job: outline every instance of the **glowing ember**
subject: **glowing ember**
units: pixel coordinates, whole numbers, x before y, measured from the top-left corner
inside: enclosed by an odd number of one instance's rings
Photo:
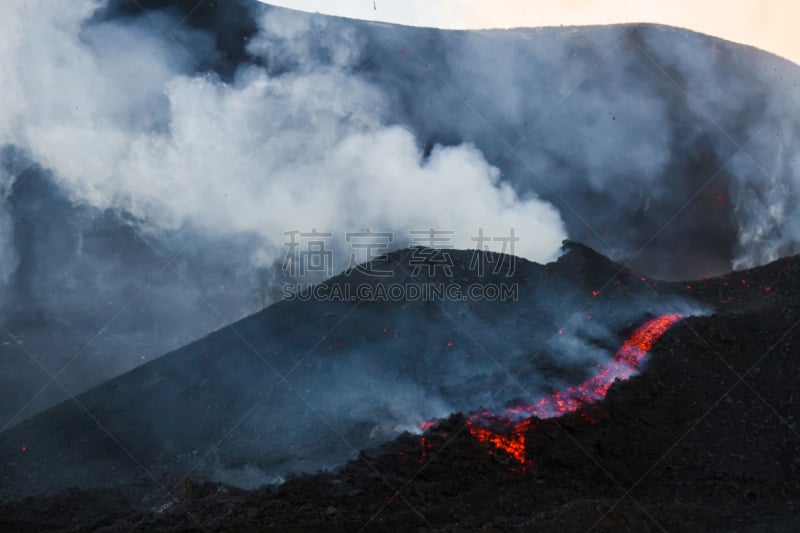
[[[423,431],[429,429],[435,425],[435,420],[429,420],[427,421],[423,421],[420,427]]]
[[[504,435],[478,425],[471,419],[467,421],[469,432],[481,442],[487,442],[492,444],[495,448],[504,450],[507,453],[523,466],[530,466],[530,461],[526,458],[525,441],[525,435],[530,427],[531,419],[514,424],[509,435]]]
[[[555,417],[577,410],[581,407],[601,399],[605,396],[616,379],[627,379],[636,372],[641,362],[658,339],[674,324],[684,317],[680,315],[665,315],[650,320],[635,330],[623,344],[608,364],[600,366],[600,371],[594,376],[581,384],[552,393],[532,404],[523,404],[508,408],[501,414],[494,414],[485,410],[470,414],[467,422],[470,433],[483,443],[489,443],[507,453],[525,468],[532,463],[526,458],[525,435],[535,422],[531,417],[542,419]],[[489,428],[499,426],[506,427],[508,431],[499,432]],[[423,429],[431,428],[431,421],[422,424]],[[514,422],[522,416],[527,417],[524,421]]]

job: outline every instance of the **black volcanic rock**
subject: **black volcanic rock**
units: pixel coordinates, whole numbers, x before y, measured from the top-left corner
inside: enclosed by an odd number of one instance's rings
[[[407,433],[365,452],[335,472],[289,478],[285,484],[247,492],[227,485],[186,481],[173,485],[191,464],[183,456],[190,440],[175,439],[175,435],[192,435],[199,456],[215,430],[258,382],[259,366],[225,345],[236,338],[233,328],[249,334],[262,327],[291,344],[293,321],[270,322],[296,313],[318,322],[329,312],[307,302],[284,302],[77,398],[114,436],[116,443],[74,404],[64,403],[0,436],[6,460],[4,477],[6,500],[27,493],[54,491],[69,484],[104,486],[112,490],[74,490],[2,505],[0,523],[22,530],[45,530],[63,527],[161,531],[202,527],[211,530],[311,529],[320,530],[394,530],[400,528],[471,530],[492,524],[502,529],[573,530],[638,530],[657,527],[682,530],[792,531],[797,529],[798,460],[796,378],[800,340],[800,257],[786,258],[766,266],[710,279],[672,284],[640,279],[585,247],[566,244],[568,252],[553,264],[542,266],[521,262],[519,276],[541,295],[571,282],[582,293],[581,277],[600,267],[621,273],[609,286],[618,288],[590,298],[596,320],[648,295],[661,299],[688,292],[708,315],[691,317],[674,327],[654,346],[642,375],[613,386],[605,400],[558,419],[545,420],[526,432],[526,451],[534,466],[522,472],[500,452],[471,438],[460,415],[447,418],[420,438]],[[234,464],[263,464],[279,450],[268,448],[270,433],[252,425],[221,445],[217,454]],[[365,304],[369,312],[359,316],[358,329],[368,334],[370,318],[391,316],[392,306]],[[201,480],[214,472],[200,459],[188,477]],[[151,472],[156,480],[142,473],[122,450],[121,444]],[[403,252],[389,256],[396,269],[409,266]],[[443,321],[434,314],[419,326],[438,328]],[[499,323],[507,319],[501,306],[494,309]],[[328,283],[349,283],[352,279],[337,276]],[[468,252],[454,252],[456,266]],[[347,438],[355,438],[358,429],[347,427]],[[509,303],[510,308],[525,312],[520,303]],[[192,410],[207,405],[200,418]],[[314,418],[294,420],[299,427]],[[275,424],[267,416],[260,424]]]
[[[4,504],[0,509],[0,526],[26,531],[73,529],[170,531],[201,528],[213,531],[301,530],[334,531],[444,530],[631,531],[796,531],[800,525],[797,510],[800,494],[799,402],[796,397],[800,339],[800,257],[791,257],[763,267],[716,278],[672,285],[639,283],[649,292],[687,291],[714,308],[712,315],[691,317],[671,329],[653,348],[643,374],[613,386],[604,400],[561,418],[543,421],[526,432],[526,451],[534,465],[523,472],[490,445],[480,445],[465,429],[465,417],[454,414],[420,436],[405,434],[347,463],[339,471],[290,478],[283,484],[246,492],[224,484],[184,482],[168,494],[129,484],[107,491],[76,490]],[[579,246],[549,267],[566,262],[598,266],[597,255]]]
[[[449,294],[447,298],[415,301],[374,299],[283,301],[59,405],[0,434],[0,447],[7,455],[0,492],[7,498],[47,492],[70,486],[101,487],[132,481],[175,483],[185,475],[244,483],[263,483],[294,472],[311,472],[338,464],[430,418],[537,397],[555,385],[580,381],[618,346],[620,335],[673,302],[691,308],[689,299],[653,293],[638,277],[584,246],[566,243],[566,255],[545,266],[497,254],[449,250],[449,268],[421,269],[419,259],[431,257],[436,251],[418,248],[399,251],[324,282],[325,289],[340,288],[340,294],[354,294],[357,286],[450,286],[462,291],[498,284],[514,285],[516,293],[512,301],[490,301]],[[476,257],[490,266],[509,262],[497,273],[473,269]],[[391,278],[365,275],[371,266],[392,272]]]

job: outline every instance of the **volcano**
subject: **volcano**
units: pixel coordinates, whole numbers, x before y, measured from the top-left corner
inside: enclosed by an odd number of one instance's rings
[[[344,462],[362,449],[380,444],[431,419],[483,408],[498,412],[555,392],[556,388],[592,379],[597,365],[614,363],[612,356],[624,335],[655,315],[679,308],[685,313],[702,306],[676,293],[652,293],[639,276],[578,243],[566,242],[564,256],[548,266],[487,252],[447,251],[452,267],[415,273],[415,257],[433,257],[433,250],[412,249],[396,252],[326,281],[315,289],[327,288],[329,294],[357,294],[356,287],[404,286],[426,287],[446,283],[460,288],[514,285],[518,292],[509,300],[469,299],[418,300],[296,298],[279,303],[100,386],[20,424],[0,437],[3,447],[27,450],[9,465],[10,482],[1,489],[8,495],[44,493],[74,484],[103,488],[109,468],[115,468],[115,478],[133,481],[143,468],[176,483],[190,469],[203,478],[240,482],[251,477],[257,483],[276,481],[291,473],[312,472]],[[482,272],[470,268],[476,257],[502,269]],[[71,467],[60,472],[52,468],[53,453]],[[373,270],[389,270],[391,277],[371,277]]]
[[[283,301],[21,423],[0,435],[4,457],[2,521],[18,529],[42,530],[54,527],[161,530],[203,527],[214,530],[282,529],[439,528],[446,525],[472,529],[491,523],[510,528],[638,529],[649,527],[724,529],[733,524],[753,530],[765,525],[784,531],[796,524],[798,456],[796,393],[800,257],[783,259],[762,267],[692,282],[666,282],[644,278],[583,245],[565,241],[563,256],[546,266],[518,260],[512,275],[494,273],[478,281],[468,265],[476,252],[451,250],[453,276],[412,276],[414,250],[404,250],[379,258],[394,282],[419,284],[455,279],[458,285],[517,282],[518,296],[511,301]],[[326,281],[327,287],[387,284],[356,269]]]
[[[375,198],[356,200],[342,184],[353,176],[352,163],[309,172],[307,164],[330,152],[353,123],[380,124],[358,153],[375,160],[374,174],[364,173],[363,186],[386,174],[385,160],[396,160],[398,142],[375,143],[381,133],[406,131],[412,146],[411,166],[435,170],[432,158],[440,149],[472,146],[496,169],[494,185],[510,188],[520,199],[536,197],[560,211],[566,235],[618,260],[629,258],[636,272],[671,280],[700,278],[798,253],[796,162],[798,65],[760,50],[682,29],[647,24],[475,31],[447,31],[359,21],[281,9],[250,0],[216,2],[184,0],[86,0],[67,12],[10,3],[2,33],[20,35],[4,47],[11,114],[4,121],[31,131],[10,129],[0,146],[0,321],[17,340],[0,340],[0,429],[49,408],[68,397],[28,356],[29,351],[73,393],[83,392],[274,302],[273,281],[281,274],[264,249],[281,250],[283,232],[308,224],[315,213],[303,218],[305,193],[287,210],[287,218],[241,225],[242,205],[220,205],[234,187],[255,201],[251,212],[273,211],[273,196],[260,197],[276,173],[269,169],[275,156],[292,189],[298,176],[329,176],[317,185],[335,184],[321,203],[335,205],[332,227],[318,229],[340,234],[370,226],[405,233],[418,221],[487,206],[479,196],[464,209],[444,209],[452,201],[446,193],[424,213],[418,200],[385,202],[393,195],[378,187]],[[116,161],[118,146],[175,146],[177,159],[199,167],[153,175],[165,162],[144,160],[135,150],[128,161]],[[498,211],[464,223],[442,221],[440,227],[463,235],[502,217]],[[108,126],[112,131],[80,146],[50,141],[71,130],[73,139]],[[133,168],[146,165],[130,177],[131,190],[116,188],[127,180],[109,179],[108,168]],[[199,195],[200,206],[187,207],[185,192],[217,187],[226,178],[219,196]],[[441,174],[450,191],[470,191],[460,170]],[[169,185],[178,174],[188,179],[174,194],[144,188],[146,183]],[[426,183],[411,185],[403,171],[386,185],[400,183],[421,195]],[[171,270],[163,271],[164,260],[188,245]],[[154,212],[141,212],[156,196],[166,203]],[[187,30],[166,40],[165,27]],[[231,161],[252,162],[230,174]],[[370,205],[378,206],[370,220],[360,211]],[[141,70],[141,83],[132,83],[128,72]],[[102,165],[71,164],[73,160],[107,162]],[[220,94],[220,102],[205,102],[210,93]],[[202,155],[219,157],[207,163],[196,162]],[[529,243],[542,238],[527,228]],[[562,234],[549,241],[555,253]],[[614,353],[616,338],[603,349]],[[331,92],[304,90],[322,85]],[[322,189],[304,180],[309,192]],[[84,103],[63,95],[84,95]],[[187,210],[198,215],[182,222]],[[84,183],[93,168],[99,174]]]

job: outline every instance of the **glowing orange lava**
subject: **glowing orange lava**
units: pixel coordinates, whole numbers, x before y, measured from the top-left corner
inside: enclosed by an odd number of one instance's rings
[[[469,432],[481,442],[490,444],[504,451],[524,467],[531,465],[526,456],[525,435],[535,421],[532,417],[542,419],[555,417],[571,412],[605,397],[612,384],[618,379],[626,379],[635,373],[641,362],[655,343],[670,327],[683,318],[683,315],[663,315],[650,320],[635,330],[623,344],[608,364],[600,366],[600,370],[595,376],[576,386],[552,393],[532,404],[523,404],[508,408],[501,414],[495,414],[485,410],[470,414],[467,422]],[[499,426],[506,427],[508,431],[499,432],[489,428]],[[524,415],[526,420],[514,422]],[[430,427],[430,423],[423,423],[424,428]]]

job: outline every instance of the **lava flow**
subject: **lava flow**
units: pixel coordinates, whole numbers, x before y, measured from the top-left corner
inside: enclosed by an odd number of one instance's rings
[[[616,379],[627,379],[637,370],[641,362],[657,340],[674,324],[684,317],[680,315],[664,315],[649,320],[632,333],[615,354],[612,360],[607,364],[599,366],[600,371],[590,379],[576,386],[552,393],[532,404],[518,405],[507,409],[501,414],[494,414],[485,410],[470,414],[467,421],[469,432],[481,442],[490,443],[496,448],[501,449],[525,467],[531,464],[526,456],[525,443],[525,435],[537,419],[551,418],[575,411],[583,406],[603,398]],[[528,417],[524,420],[517,422],[521,415]],[[489,426],[502,428],[498,432]]]

